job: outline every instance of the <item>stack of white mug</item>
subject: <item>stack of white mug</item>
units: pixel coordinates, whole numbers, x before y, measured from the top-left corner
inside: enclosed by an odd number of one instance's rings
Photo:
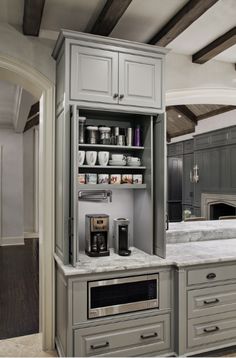
[[[86,164],[90,166],[95,166],[98,158],[98,161],[99,165],[104,166],[105,166],[108,164],[109,158],[109,152],[105,151],[98,151],[100,152],[94,151],[79,151],[79,159],[78,157],[79,166],[85,165],[84,164],[86,158]]]

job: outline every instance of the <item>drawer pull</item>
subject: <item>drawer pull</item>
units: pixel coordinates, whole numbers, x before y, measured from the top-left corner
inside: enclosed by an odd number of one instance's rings
[[[94,350],[97,349],[105,348],[109,346],[109,342],[107,342],[100,344],[96,345],[92,345],[90,346],[92,350],[93,348]]]
[[[219,331],[219,327],[217,326],[213,326],[215,327],[204,328],[204,332],[207,333],[212,333],[218,331]]]
[[[215,298],[217,299],[214,299],[204,300],[204,304],[208,305],[209,304],[214,304],[219,302],[219,299]]]
[[[216,278],[216,274],[214,273],[210,273],[205,277],[208,279],[212,279]]]
[[[148,339],[158,337],[158,333],[156,332],[152,333],[154,334],[142,335],[141,334],[141,339]]]
[[[114,99],[118,98],[119,96],[118,92],[117,94],[116,92],[113,96]]]
[[[120,101],[121,100],[124,98],[124,94],[121,94],[119,97]]]

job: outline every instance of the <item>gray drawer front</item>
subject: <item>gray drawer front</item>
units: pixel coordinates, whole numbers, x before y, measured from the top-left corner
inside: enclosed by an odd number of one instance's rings
[[[236,279],[236,265],[232,265],[230,266],[212,267],[214,266],[207,268],[190,270],[188,271],[187,282],[188,285],[200,284],[217,282],[218,281],[223,281],[227,279]]]
[[[184,141],[183,144],[183,150],[184,154],[193,153],[193,151],[194,141],[192,140],[186,140],[188,141]]]
[[[221,341],[231,340],[234,339],[236,344],[236,317],[235,313],[229,312],[230,313],[221,314],[194,319],[188,321],[188,346],[191,347],[209,344],[214,343],[216,348]]]
[[[183,153],[183,142],[179,142],[179,143],[170,144],[167,146],[168,150],[168,156],[175,156],[182,155]]]
[[[188,318],[200,317],[203,316],[225,312],[233,310],[236,310],[236,286],[235,284],[229,285],[214,287],[206,288],[204,289],[192,290],[188,292]]]
[[[170,347],[170,319],[169,315],[163,315],[161,316],[151,317],[143,319],[132,320],[132,321],[109,324],[88,328],[74,330],[74,356],[133,356],[168,350]]]

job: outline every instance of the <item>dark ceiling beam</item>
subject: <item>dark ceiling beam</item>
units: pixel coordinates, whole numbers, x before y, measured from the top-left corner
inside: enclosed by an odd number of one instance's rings
[[[39,34],[42,17],[45,1],[46,0],[24,0],[24,5],[23,26],[23,33],[24,35],[33,36],[38,36]]]
[[[126,10],[132,1],[133,0],[107,0],[104,7],[103,8],[91,30],[90,33],[98,35],[108,36],[112,31],[115,26],[118,22],[123,14]]]
[[[25,132],[35,126],[39,124],[39,102],[36,102],[36,103],[32,105],[30,110],[29,113],[26,124],[25,125],[24,132]]]
[[[192,123],[192,124],[197,125],[197,116],[185,105],[177,105],[175,106],[171,106],[167,107],[167,111],[171,109],[176,111],[177,112],[181,115],[184,115],[185,119],[186,119]]]
[[[192,62],[194,63],[203,64],[222,52],[236,44],[236,27],[235,27],[230,30],[209,44],[197,52],[192,56]]]
[[[197,120],[201,120],[215,116],[229,111],[234,110],[236,109],[236,106],[224,106],[215,110],[210,111],[206,113],[202,114],[198,116],[197,115]]]
[[[153,36],[148,43],[150,44],[157,45],[165,47],[167,45],[172,41],[191,25],[195,21],[219,0],[189,0],[168,22],[164,27]]]
[[[168,130],[166,134],[166,139],[169,144],[171,141],[171,137],[169,133],[168,134]]]

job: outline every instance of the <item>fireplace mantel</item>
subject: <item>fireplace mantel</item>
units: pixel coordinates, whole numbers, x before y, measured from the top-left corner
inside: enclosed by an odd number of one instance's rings
[[[205,218],[208,220],[210,220],[210,206],[213,204],[218,204],[222,203],[230,205],[236,207],[236,195],[234,194],[220,194],[206,193],[202,193],[201,196],[201,216],[207,217]]]

